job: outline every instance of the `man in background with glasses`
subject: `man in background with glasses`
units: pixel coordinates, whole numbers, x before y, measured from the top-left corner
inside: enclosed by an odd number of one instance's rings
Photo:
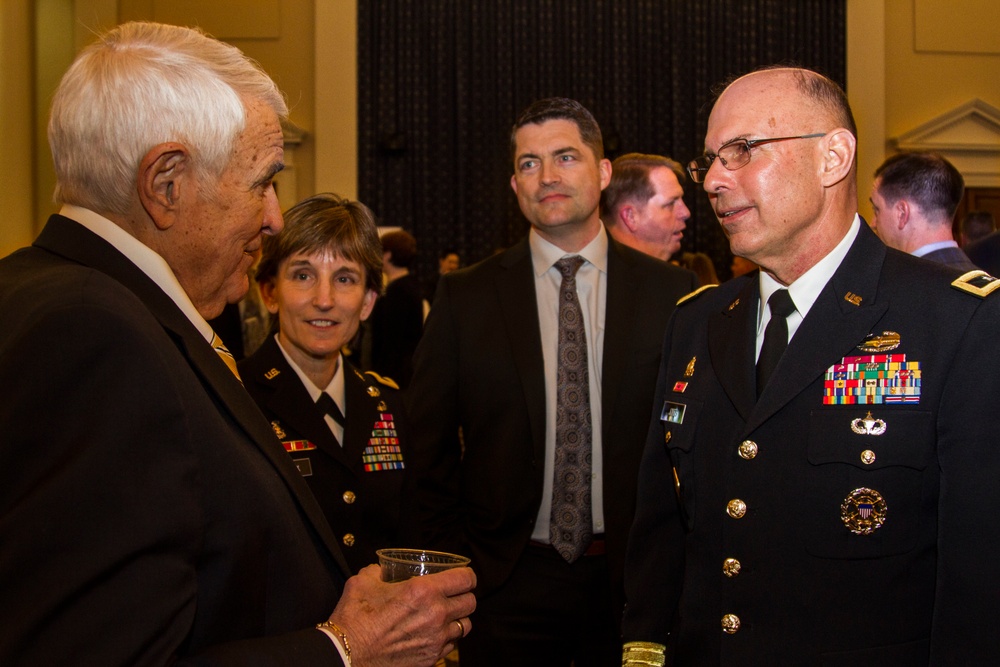
[[[835,83],[806,69],[761,70],[735,80],[718,98],[709,119],[704,155],[688,165],[693,181],[702,183],[734,253],[758,263],[761,270],[692,297],[679,307],[667,333],[647,445],[640,471],[638,506],[626,563],[625,665],[744,665],[996,664],[1000,653],[990,614],[1000,581],[992,561],[1000,536],[992,510],[1000,504],[995,472],[1000,466],[995,370],[1000,364],[1000,348],[993,339],[1000,324],[1000,298],[991,294],[1000,283],[988,275],[956,280],[953,272],[885,247],[857,215],[856,130],[846,97]]]

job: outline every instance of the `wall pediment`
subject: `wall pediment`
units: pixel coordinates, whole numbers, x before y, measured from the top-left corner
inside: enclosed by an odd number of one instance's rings
[[[892,144],[899,151],[932,151],[942,154],[958,168],[969,187],[1000,187],[1000,110],[979,99],[973,99],[892,139]]]

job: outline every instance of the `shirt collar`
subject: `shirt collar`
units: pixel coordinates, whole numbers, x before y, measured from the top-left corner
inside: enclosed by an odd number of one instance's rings
[[[839,267],[860,231],[860,217],[856,214],[849,229],[843,238],[834,249],[787,287],[798,314],[804,319],[822,290]],[[762,270],[759,274],[760,302],[758,308],[758,331],[769,298],[777,289],[787,288]]]
[[[279,335],[275,334],[275,339],[282,354],[289,365],[297,375],[314,403],[318,401],[322,393],[327,392],[345,415],[345,385],[343,372],[344,366],[341,356],[337,356],[337,366],[334,374],[329,384],[322,388],[316,386],[313,382],[286,351]]]
[[[933,243],[927,244],[913,251],[911,254],[918,257],[922,257],[932,252],[942,249],[952,247],[958,247],[957,241],[952,240],[946,240]]]
[[[576,253],[568,253],[557,246],[544,239],[532,228],[529,233],[529,244],[533,266],[536,277],[543,275],[560,259],[567,256],[579,255],[592,264],[602,273],[607,273],[608,237],[603,224],[599,226],[597,235],[586,246]]]
[[[196,308],[164,258],[112,221],[88,209],[65,203],[61,208],[60,215],[73,220],[108,242],[140,269],[168,295],[208,342],[212,341],[214,333],[212,328]]]

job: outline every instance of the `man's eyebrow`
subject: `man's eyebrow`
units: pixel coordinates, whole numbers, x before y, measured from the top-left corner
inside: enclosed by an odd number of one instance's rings
[[[735,141],[745,140],[749,140],[750,134],[746,133],[741,135],[733,137],[724,141],[720,144],[720,148],[731,143]],[[713,153],[706,146],[704,150],[704,154],[708,154]]]
[[[255,187],[266,183],[271,180],[280,172],[285,168],[285,164],[282,162],[275,162],[263,176],[254,183]]]

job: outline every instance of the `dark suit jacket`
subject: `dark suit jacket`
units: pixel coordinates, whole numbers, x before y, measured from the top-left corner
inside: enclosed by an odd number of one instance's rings
[[[982,239],[968,246],[965,251],[972,262],[992,275],[996,276],[1000,275],[1000,232],[993,232]]]
[[[640,473],[638,510],[630,541],[626,571],[628,604],[624,624],[626,641],[656,641],[676,648],[676,665],[838,665],[997,664],[999,639],[989,620],[1000,589],[1000,575],[992,562],[1000,541],[994,509],[1000,505],[997,393],[1000,350],[994,339],[1000,327],[1000,295],[981,298],[951,287],[956,273],[884,247],[863,223],[858,238],[791,340],[760,400],[755,398],[754,345],[759,292],[756,276],[733,280],[679,307],[666,339],[653,416]],[[920,402],[861,405],[823,404],[825,372],[846,357],[872,354],[857,347],[871,334],[890,339],[884,332],[898,333],[899,346],[887,352],[921,364]],[[844,521],[842,505],[854,489],[875,489],[885,501],[884,524],[869,535],[851,533]],[[880,436],[851,428],[869,413],[886,427]],[[734,635],[721,632],[720,621],[726,613],[738,616],[742,625]],[[746,502],[746,516],[731,519],[726,508],[733,498]],[[660,421],[669,402],[681,406],[680,420]],[[730,558],[740,561],[740,573],[726,577],[723,563]],[[757,456],[740,456],[740,444],[753,442]]]
[[[398,468],[396,464],[406,465],[405,459],[378,466],[374,460],[380,447],[399,447],[403,458],[408,444],[401,398],[398,390],[380,383],[370,375],[363,375],[342,357],[346,399],[344,444],[338,443],[296,373],[287,362],[274,337],[269,336],[258,351],[238,365],[247,389],[284,443],[307,440],[314,449],[289,452],[320,504],[335,532],[340,538],[345,557],[354,572],[377,561],[376,549],[402,546],[399,541],[400,515],[405,468]],[[376,439],[393,439],[394,443],[382,443]]]
[[[6,388],[0,407],[0,619],[0,664],[146,665],[191,661],[200,664],[340,664],[335,647],[311,625],[326,619],[338,600],[347,567],[318,505],[247,393],[195,328],[162,290],[112,246],[73,221],[54,215],[34,244],[0,261],[0,385]]]
[[[977,270],[979,267],[974,264],[966,253],[961,248],[955,247],[946,247],[923,255],[923,259],[933,261],[956,269],[964,273],[970,271]]]
[[[394,380],[401,388],[406,389],[413,374],[413,355],[423,332],[423,288],[415,275],[408,274],[389,283],[383,296],[377,300],[369,321],[372,334],[371,368],[378,373]]]
[[[416,376],[405,396],[414,431],[414,476],[429,545],[469,555],[478,577],[478,592],[486,596],[503,584],[529,541],[542,497],[544,463],[545,393],[542,352],[532,262],[526,238],[508,251],[443,277],[415,359]],[[615,591],[620,591],[625,544],[634,509],[636,479],[664,330],[676,301],[695,287],[695,275],[609,240],[605,335],[602,375],[603,475],[606,550]],[[464,456],[460,445],[459,426],[464,437]]]

